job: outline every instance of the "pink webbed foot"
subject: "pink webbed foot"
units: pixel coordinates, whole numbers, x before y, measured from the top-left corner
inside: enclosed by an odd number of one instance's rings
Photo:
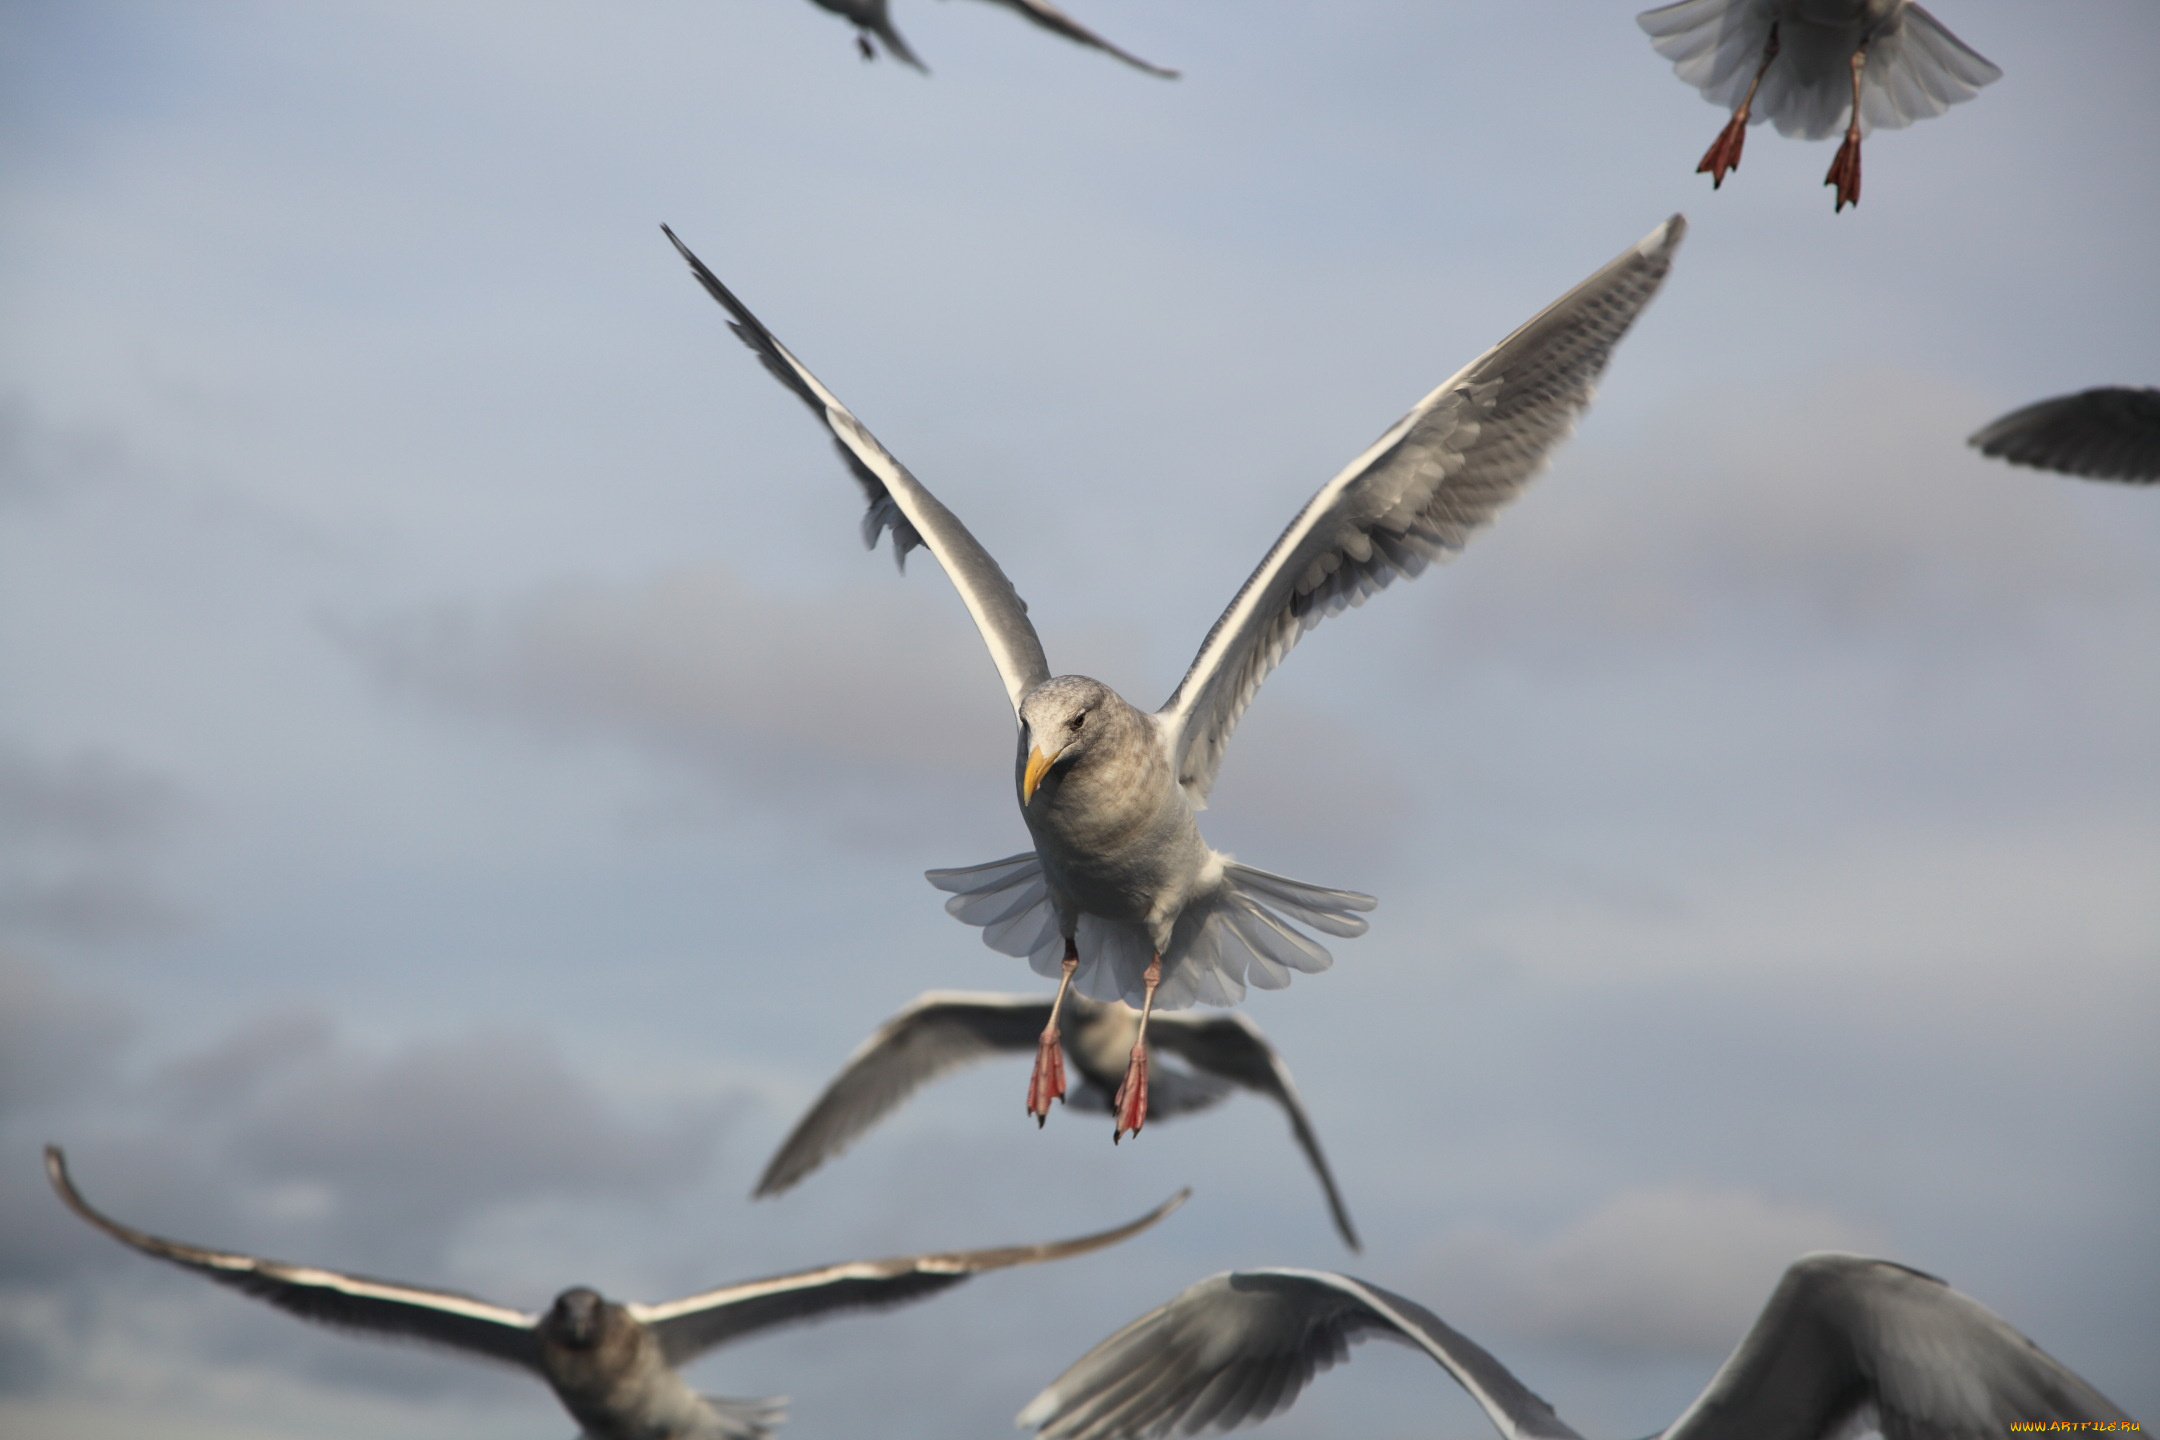
[[[1748,111],[1744,108],[1736,112],[1703,156],[1696,173],[1708,173],[1712,175],[1714,189],[1719,188],[1726,173],[1738,170],[1747,129]]]
[[[1113,1142],[1117,1143],[1127,1133],[1137,1135],[1142,1128],[1148,1112],[1148,1055],[1143,1045],[1136,1043],[1131,1052],[1127,1073],[1114,1101],[1116,1113]]]
[[[1061,1036],[1054,1026],[1045,1030],[1040,1040],[1028,1091],[1027,1113],[1037,1119],[1039,1129],[1045,1123],[1052,1101],[1063,1102],[1066,1092],[1066,1084]]]
[[[1826,176],[1824,184],[1837,187],[1834,213],[1840,212],[1848,204],[1856,206],[1860,197],[1861,181],[1860,139],[1856,133],[1848,132]]]

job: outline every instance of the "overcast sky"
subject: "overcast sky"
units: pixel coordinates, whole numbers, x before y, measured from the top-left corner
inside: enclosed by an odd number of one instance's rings
[[[1071,0],[1077,17],[1185,78],[1159,81],[979,4],[895,0],[895,20],[934,74],[858,60],[846,24],[800,0],[498,4],[0,3],[0,1429],[28,1437],[551,1437],[569,1422],[527,1377],[320,1331],[126,1253],[45,1194],[37,1147],[62,1140],[91,1199],[154,1232],[541,1305],[568,1284],[641,1300],[848,1256],[1051,1238],[1123,1221],[1188,1183],[1195,1201],[1125,1248],[722,1352],[692,1372],[703,1389],[794,1396],[790,1436],[998,1437],[1031,1394],[1110,1329],[1216,1269],[1285,1264],[1341,1268],[1416,1298],[1492,1348],[1587,1434],[1643,1434],[1679,1413],[1801,1251],[1859,1248],[1946,1276],[2141,1416],[2160,1415],[2160,1063],[2160,496],[1987,462],[1962,437],[2012,405],[2095,383],[2160,383],[2160,27],[2147,0],[1941,0],[1940,18],[2006,73],[1968,106],[1867,142],[1863,204],[1833,216],[1825,145],[1758,130],[1721,192],[1692,167],[1723,121],[1653,53],[1623,4]],[[657,231],[666,220],[977,534],[1031,602],[1053,662],[1158,704],[1239,582],[1302,500],[1421,394],[1677,209],[1693,226],[1667,288],[1622,347],[1576,440],[1464,558],[1321,627],[1270,681],[1232,745],[1206,833],[1250,863],[1379,895],[1371,933],[1250,1009],[1293,1066],[1368,1247],[1344,1251],[1275,1111],[1246,1097],[1112,1148],[1101,1117],[1025,1122],[1018,1061],[947,1081],[781,1201],[746,1200],[761,1163],[852,1045],[920,990],[1043,988],[945,915],[921,871],[1015,852],[1008,708],[935,562],[863,553],[859,495],[814,422],[743,351]],[[1427,1360],[1367,1346],[1264,1435],[1482,1436],[1483,1418]]]

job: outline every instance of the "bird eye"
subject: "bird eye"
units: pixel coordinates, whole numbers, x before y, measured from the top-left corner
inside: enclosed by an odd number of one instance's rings
[[[1077,730],[1081,728],[1086,718],[1086,712],[1082,711],[1070,718],[1068,722],[1068,729]]]

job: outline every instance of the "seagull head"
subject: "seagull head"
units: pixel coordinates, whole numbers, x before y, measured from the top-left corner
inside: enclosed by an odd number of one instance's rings
[[[1021,702],[1022,744],[1025,754],[1020,782],[1021,804],[1025,807],[1047,777],[1064,775],[1085,754],[1095,735],[1101,733],[1110,706],[1124,704],[1108,686],[1084,676],[1068,675],[1051,678],[1030,692]]]
[[[576,1287],[560,1293],[540,1325],[547,1338],[569,1349],[583,1350],[595,1347],[601,1338],[607,1303],[598,1293],[586,1287]]]

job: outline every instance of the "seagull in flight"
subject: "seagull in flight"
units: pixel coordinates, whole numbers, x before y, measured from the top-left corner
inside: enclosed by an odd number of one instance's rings
[[[1650,1440],[1835,1440],[1878,1432],[1886,1440],[2006,1440],[2016,1421],[2128,1421],[2126,1414],[1995,1314],[1933,1276],[1884,1260],[1821,1251],[1790,1265],[1754,1325],[1696,1400]],[[1347,1358],[1349,1345],[1375,1335],[1423,1350],[1467,1390],[1506,1440],[1583,1440],[1491,1354],[1414,1301],[1340,1273],[1273,1268],[1213,1275],[1105,1339],[1028,1404],[1017,1422],[1048,1440],[1146,1440],[1254,1424],[1288,1407],[1316,1374]]]
[[[870,41],[873,36],[889,55],[927,74],[927,68],[900,36],[889,16],[889,0],[812,0],[819,7],[848,19],[857,27],[857,48],[866,62],[877,54]],[[1179,78],[1179,71],[1154,64],[1121,48],[1088,29],[1047,0],[989,0],[1021,15],[1036,25],[1084,46],[1099,49],[1146,73],[1169,79]]]
[[[1912,0],[1681,0],[1639,14],[1636,20],[1678,75],[1716,105],[1733,107],[1732,117],[1699,163],[1698,172],[1712,175],[1714,189],[1739,164],[1748,124],[1773,119],[1782,135],[1823,139],[1847,116],[1844,140],[1823,183],[1836,187],[1834,211],[1859,203],[1861,137],[1870,128],[1896,129],[1937,114],[1971,97],[2002,74]]]
[[[1968,438],[1968,443],[1990,456],[2015,464],[2097,479],[2148,485],[2160,480],[2160,388],[2100,387],[2035,403],[2001,417]]]
[[[1141,1016],[1114,1105],[1113,1139],[1139,1131],[1149,1110],[1147,1028],[1153,1010],[1237,1003],[1249,983],[1272,990],[1333,963],[1328,952],[1291,922],[1344,938],[1363,933],[1374,898],[1246,867],[1207,845],[1196,824],[1236,724],[1266,675],[1315,623],[1455,553],[1528,484],[1586,407],[1611,352],[1662,283],[1686,226],[1677,214],[1430,393],[1328,483],[1297,514],[1212,628],[1185,677],[1159,711],[1143,712],[1095,678],[1052,674],[1025,605],[1002,570],[970,533],[666,226],[661,227],[746,345],[825,425],[868,500],[862,533],[872,546],[889,530],[897,561],[919,545],[935,555],[971,613],[1001,677],[1018,723],[1015,790],[1034,848],[984,865],[927,872],[956,918],[984,929],[985,943],[1060,981],[1031,1075],[1026,1110],[1039,1119],[1066,1090],[1058,1019],[1068,992],[1136,1004]]]
[[[722,1287],[661,1304],[616,1303],[583,1286],[564,1290],[544,1313],[522,1312],[462,1294],[199,1247],[137,1231],[93,1209],[73,1185],[62,1150],[49,1144],[44,1151],[48,1178],[61,1200],[82,1219],[136,1250],[232,1287],[304,1319],[339,1329],[425,1342],[526,1369],[546,1381],[589,1440],[763,1440],[783,1418],[785,1398],[734,1399],[698,1394],[681,1379],[677,1369],[711,1349],[774,1326],[817,1319],[846,1310],[891,1307],[940,1292],[982,1271],[1063,1258],[1115,1244],[1151,1226],[1184,1202],[1186,1190],[1130,1225],[1055,1243],[849,1262]]]
[[[1053,1007],[1051,997],[933,990],[916,998],[860,1045],[774,1154],[756,1187],[754,1199],[781,1194],[847,1147],[924,1085],[948,1073],[1003,1053],[1033,1053]],[[1359,1240],[1286,1066],[1257,1025],[1240,1011],[1188,1012],[1155,1015],[1148,1038],[1151,1066],[1148,1119],[1160,1119],[1210,1108],[1240,1087],[1266,1097],[1284,1109],[1295,1140],[1320,1182],[1338,1232],[1352,1251],[1360,1250]],[[1128,1006],[1066,996],[1064,1051],[1083,1078],[1072,1097],[1081,1108],[1108,1113],[1137,1032],[1138,1014]],[[1165,1051],[1189,1064],[1190,1070],[1152,1065]]]

